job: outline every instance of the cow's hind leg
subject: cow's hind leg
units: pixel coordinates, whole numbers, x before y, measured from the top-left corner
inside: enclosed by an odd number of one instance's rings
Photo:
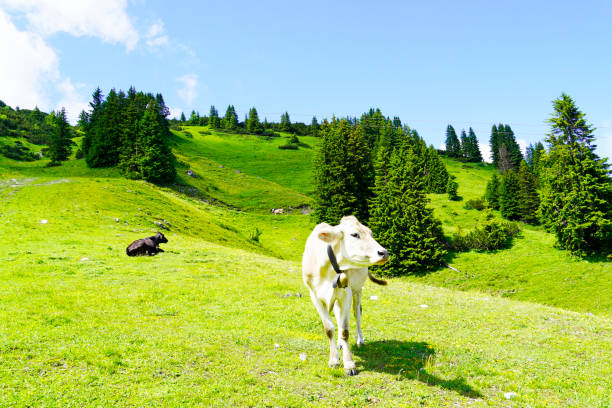
[[[339,344],[343,353],[343,362],[346,375],[352,376],[357,374],[356,366],[351,353],[348,342],[349,338],[349,323],[351,304],[351,298],[350,289],[348,289],[347,295],[341,298],[337,299],[336,303],[334,306],[334,313],[336,316],[338,328]]]
[[[353,311],[356,323],[356,345],[359,347],[364,344],[364,339],[361,328],[361,318],[362,314],[361,299],[361,295],[362,295],[361,291],[353,291],[352,301]]]
[[[329,367],[337,367],[339,364],[339,353],[338,349],[334,340],[334,324],[330,316],[327,308],[324,304],[323,301],[318,298],[315,293],[311,289],[310,293],[311,299],[314,305],[322,320],[325,332],[328,338],[330,346]]]

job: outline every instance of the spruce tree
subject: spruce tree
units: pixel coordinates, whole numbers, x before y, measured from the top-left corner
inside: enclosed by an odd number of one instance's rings
[[[49,149],[49,155],[51,162],[56,163],[67,160],[70,155],[71,151],[70,126],[67,120],[66,115],[65,108],[63,108],[54,113],[53,121],[54,131],[50,140]]]
[[[222,121],[222,125],[224,129],[229,130],[235,130],[238,126],[238,118],[233,105],[228,105],[225,115]]]
[[[549,151],[541,160],[541,181],[543,186],[539,211],[540,217],[545,227],[556,235],[558,245],[573,254],[581,256],[594,253],[610,254],[612,250],[612,183],[606,159],[600,159],[594,152],[594,139],[592,126],[587,123],[584,113],[580,111],[570,96],[564,94],[553,102],[554,112],[549,120],[551,131],[546,140],[549,145]]]
[[[173,180],[176,174],[175,165],[175,159],[164,139],[168,131],[167,124],[155,101],[151,101],[147,107],[139,125],[138,138],[136,144],[136,150],[138,154],[136,161],[138,170],[142,178],[151,182],[168,182]]]
[[[254,134],[258,134],[262,132],[263,130],[261,123],[260,124],[257,111],[254,106],[249,110],[249,115],[246,121],[245,127],[248,132]]]
[[[489,204],[492,209],[499,210],[499,196],[500,182],[497,174],[493,174],[492,179],[486,184],[485,198]]]
[[[433,215],[433,211],[427,207],[428,201],[424,192],[422,167],[412,148],[404,149],[399,148],[390,153],[385,149],[381,149],[378,154],[377,175],[375,190],[377,194],[373,200],[372,215],[369,223],[379,243],[389,250],[392,255],[390,261],[381,267],[384,274],[391,275],[401,275],[420,272],[440,265],[446,252],[443,245],[444,241],[441,224]],[[384,164],[385,154],[388,159],[388,165]]]
[[[345,119],[339,120],[333,118],[331,123],[325,121],[321,124],[320,131],[321,142],[318,153],[315,157],[314,175],[315,179],[315,198],[314,215],[317,221],[337,224],[344,215],[354,215],[366,223],[369,215],[368,203],[371,197],[371,192],[373,181],[373,171],[369,148],[361,127],[352,125]]]
[[[449,124],[446,131],[446,151],[448,156],[455,158],[461,157],[461,145],[455,131],[453,127]]]
[[[503,128],[503,133],[502,138],[503,142],[507,148],[510,155],[513,170],[518,171],[520,164],[524,159],[520,147],[516,141],[514,133],[509,125],[505,124]]]
[[[499,165],[499,157],[500,139],[498,129],[495,123],[492,127],[490,139],[490,144],[492,159],[492,163],[496,169]]]
[[[519,205],[520,191],[519,179],[517,173],[511,170],[504,174],[500,183],[499,204],[501,214],[504,218],[512,220],[517,220],[521,218],[521,213]]]
[[[470,126],[468,138],[469,142],[468,148],[469,152],[468,160],[471,162],[482,162],[482,156],[479,147],[477,138],[472,128]]]
[[[424,181],[425,191],[428,193],[432,193],[441,194],[445,193],[449,177],[448,173],[445,166],[434,147],[430,145],[425,151]]]
[[[465,159],[469,158],[470,149],[469,145],[470,143],[466,133],[465,130],[462,130],[461,135],[460,141],[461,147],[461,155],[460,157]]]
[[[217,109],[212,104],[210,108],[208,124],[211,129],[216,129],[220,128],[221,123],[220,122],[220,118],[219,118]]]
[[[292,128],[291,127],[291,123],[290,118],[288,112],[285,112],[285,113],[281,115],[281,118],[279,130],[286,132],[290,132]]]
[[[319,125],[316,116],[313,116],[310,127],[310,134],[315,137],[319,136],[318,135],[318,133]]]
[[[181,123],[185,123],[186,122],[186,118],[184,112],[181,112],[180,121]]]
[[[518,176],[519,182],[519,207],[521,220],[527,223],[533,224],[538,223],[537,212],[540,202],[536,187],[536,181],[535,177],[530,170],[526,162],[522,161],[520,165]]]
[[[352,214],[352,209],[344,193],[347,188],[348,170],[346,156],[346,134],[348,134],[348,124],[344,119],[341,124],[335,117],[330,123],[325,119],[320,128],[321,141],[319,149],[314,161],[315,197],[314,214],[317,223],[326,222],[332,224],[337,224],[343,216]]]

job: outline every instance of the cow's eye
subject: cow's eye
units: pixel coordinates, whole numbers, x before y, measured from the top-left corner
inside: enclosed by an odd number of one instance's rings
[[[357,239],[361,238],[360,237],[358,233],[354,233],[352,234],[351,235],[351,236]]]

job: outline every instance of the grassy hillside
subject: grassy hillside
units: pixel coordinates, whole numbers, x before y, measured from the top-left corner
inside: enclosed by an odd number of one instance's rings
[[[292,215],[272,216],[268,208],[307,205],[313,148],[286,151],[276,148],[285,140],[222,134],[200,134],[201,128],[189,128],[189,135],[178,131],[172,141],[181,163],[179,183],[163,187],[123,179],[115,169],[88,169],[82,160],[71,160],[60,167],[44,168],[45,160],[24,164],[0,157],[0,233],[5,243],[0,249],[0,358],[0,406],[504,406],[610,407],[612,341],[610,263],[575,260],[553,247],[553,237],[537,228],[526,227],[510,249],[488,254],[473,252],[452,255],[448,260],[460,273],[443,268],[423,277],[393,279],[388,287],[365,286],[363,327],[367,346],[355,352],[359,376],[346,379],[341,369],[326,368],[328,349],[320,322],[301,281],[299,261],[304,242],[314,223],[298,211]],[[477,221],[480,212],[463,208],[464,201],[450,202],[445,195],[431,195],[432,204],[448,235],[459,225],[468,230]],[[469,165],[447,160],[449,171],[456,175],[463,200],[479,197],[493,169],[484,165]],[[166,252],[151,258],[127,258],[124,251],[128,243],[162,228],[155,222],[168,224]],[[509,299],[504,297],[557,305],[562,309]],[[470,290],[460,293],[431,285]],[[185,175],[188,168],[196,172],[196,179]],[[316,141],[301,139],[316,147]]]
[[[298,150],[282,150],[277,148],[288,141],[283,137],[268,138],[260,136],[228,134],[208,131],[207,128],[191,126],[180,132],[175,132],[174,147],[179,158],[190,165],[200,178],[195,180],[185,180],[185,171],[180,173],[184,181],[198,186],[208,194],[222,201],[231,201],[234,206],[249,210],[295,207],[311,203],[311,198],[307,196],[312,192],[312,162],[315,148],[319,142],[317,138],[300,136],[301,146]]]
[[[366,286],[364,305],[365,348],[355,351],[359,376],[345,379],[342,370],[326,368],[328,349],[319,320],[304,289],[297,261],[281,261],[247,240],[235,225],[224,227],[223,210],[180,198],[171,191],[156,189],[145,183],[114,179],[40,179],[18,181],[19,187],[2,186],[0,232],[5,242],[0,251],[0,376],[0,405],[5,406],[421,406],[607,406],[612,385],[612,328],[609,319],[531,304],[425,286],[403,279],[393,280],[388,288]],[[151,258],[127,258],[123,251],[129,241],[152,231],[157,216],[171,224],[166,252]],[[507,401],[504,393],[517,393]]]
[[[612,263],[601,260],[584,260],[570,257],[567,252],[554,247],[555,238],[541,228],[521,224],[522,235],[514,240],[511,248],[492,252],[480,253],[475,251],[450,254],[449,259],[450,265],[459,270],[460,274],[446,267],[415,279],[422,283],[464,290],[478,290],[501,296],[553,305],[572,310],[612,315]],[[445,195],[430,195],[431,203],[437,217],[442,220],[446,234],[453,234],[458,226],[465,230],[470,230],[477,223],[480,216],[480,211],[464,209],[465,201],[480,197],[484,194],[484,186],[495,170],[490,165],[461,163],[447,158],[445,163],[450,173],[456,176],[459,184],[458,194],[463,197],[462,201],[455,202],[449,201]]]

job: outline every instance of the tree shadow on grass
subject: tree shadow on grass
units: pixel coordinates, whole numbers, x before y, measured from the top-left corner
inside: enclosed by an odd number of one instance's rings
[[[402,380],[407,379],[420,381],[430,386],[437,386],[460,394],[470,398],[482,398],[482,394],[477,390],[473,388],[461,377],[450,380],[445,380],[430,374],[426,370],[426,366],[432,364],[435,357],[435,349],[425,342],[406,342],[394,340],[381,341],[367,342],[359,348],[353,348],[354,354],[360,357],[363,365],[362,370],[392,374]]]

